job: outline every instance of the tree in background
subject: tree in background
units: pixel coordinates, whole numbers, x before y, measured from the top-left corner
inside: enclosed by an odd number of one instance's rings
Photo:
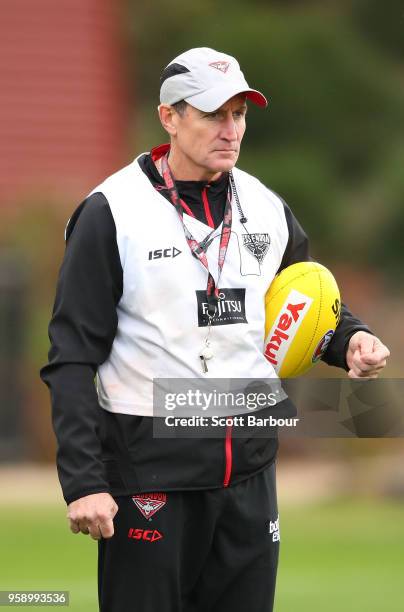
[[[329,257],[331,251],[337,260],[354,259],[358,264],[375,266],[394,279],[401,268],[400,238],[404,229],[404,172],[404,83],[402,78],[404,42],[402,32],[404,8],[399,0],[380,4],[377,0],[309,1],[249,1],[221,2],[220,7],[211,0],[201,3],[157,1],[139,7],[135,2],[128,2],[128,36],[133,52],[134,113],[139,115],[136,148],[141,144],[145,149],[158,143],[162,136],[155,117],[155,110],[158,103],[158,75],[169,60],[187,48],[208,45],[239,57],[250,83],[268,94],[271,102],[267,112],[250,112],[248,119],[248,129],[239,165],[255,173],[289,202],[309,232],[319,257]]]

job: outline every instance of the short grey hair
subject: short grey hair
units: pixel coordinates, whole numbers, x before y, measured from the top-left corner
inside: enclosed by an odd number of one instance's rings
[[[184,116],[185,113],[188,106],[188,104],[185,100],[181,100],[171,105],[174,109],[181,117]]]

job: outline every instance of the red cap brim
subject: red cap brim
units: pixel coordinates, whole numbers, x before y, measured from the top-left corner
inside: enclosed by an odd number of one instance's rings
[[[258,91],[254,90],[251,90],[246,92],[246,97],[252,101],[252,102],[261,107],[265,107],[268,105],[268,101],[265,96]]]

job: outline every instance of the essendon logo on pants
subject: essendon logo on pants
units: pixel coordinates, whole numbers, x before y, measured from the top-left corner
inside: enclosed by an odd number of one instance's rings
[[[144,517],[148,519],[151,517],[165,505],[167,500],[167,493],[144,493],[132,497],[132,499],[135,504]]]
[[[152,530],[148,530],[137,528],[130,528],[128,534],[129,539],[141,540],[150,542],[154,542],[158,540],[163,539],[164,535],[157,530],[156,529]]]

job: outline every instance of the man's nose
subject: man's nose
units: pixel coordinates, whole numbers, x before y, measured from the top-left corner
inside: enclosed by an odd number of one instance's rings
[[[235,119],[234,120],[233,114],[229,113],[224,120],[222,125],[222,129],[221,134],[223,138],[229,141],[238,141],[238,136]]]

